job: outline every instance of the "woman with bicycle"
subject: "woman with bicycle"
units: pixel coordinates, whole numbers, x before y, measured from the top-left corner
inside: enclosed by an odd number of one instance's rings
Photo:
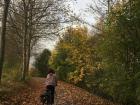
[[[47,91],[50,91],[50,96],[48,100],[47,101],[48,104],[50,105],[54,104],[54,100],[55,88],[57,85],[57,80],[56,75],[54,70],[50,68],[48,72],[48,75],[47,75],[45,83]]]

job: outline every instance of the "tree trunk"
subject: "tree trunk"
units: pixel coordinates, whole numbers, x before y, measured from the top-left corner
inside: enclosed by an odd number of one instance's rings
[[[27,60],[26,58],[27,62],[26,67],[27,73],[29,71],[29,67],[30,59],[30,42],[27,50]]]
[[[0,55],[0,82],[1,84],[2,73],[4,61],[5,49],[5,41],[6,29],[6,25],[7,19],[8,11],[10,0],[4,0],[5,3],[4,8],[2,21],[2,25],[1,38],[1,42]]]
[[[26,69],[28,73],[29,71],[30,57],[31,53],[31,43],[33,32],[32,33],[33,29],[32,31],[33,27],[32,29],[33,23],[32,24],[33,19],[32,16],[33,14],[32,13],[34,5],[33,2],[34,4],[34,2],[30,0],[28,1],[29,3],[29,8],[28,6],[29,10],[29,15],[28,26],[29,24],[28,28],[29,32],[28,34],[28,38],[27,42],[28,40],[27,44],[28,42],[27,49],[27,62]]]
[[[27,67],[27,34],[28,22],[27,24],[28,20],[27,22],[28,16],[28,6],[26,4],[25,0],[23,0],[24,6],[24,29],[23,42],[23,48],[22,52],[23,50],[22,55],[23,55],[22,58],[22,80],[25,81],[27,72],[26,67],[27,69],[26,65]]]
[[[110,12],[110,0],[107,1],[108,5],[108,16]]]

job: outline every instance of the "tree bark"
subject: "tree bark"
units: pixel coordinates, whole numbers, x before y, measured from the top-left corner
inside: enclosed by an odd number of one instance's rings
[[[28,2],[29,6],[28,4],[29,8],[28,6],[29,10],[28,12],[29,12],[28,26],[28,31],[29,29],[28,33],[29,32],[27,35],[28,39],[27,37],[27,50],[26,61],[27,59],[26,66],[27,74],[28,76],[29,68],[30,61],[31,49],[31,42],[33,34],[33,27],[32,29],[33,25],[33,22],[32,24],[33,18],[32,17],[33,13],[32,13],[34,5],[34,3],[33,5],[34,1],[30,0]]]
[[[27,72],[29,72],[29,68],[30,60],[30,51],[31,53],[30,46],[30,42],[27,50],[27,61],[26,68]]]
[[[27,33],[28,23],[27,25],[28,20],[27,22],[28,16],[28,8],[25,0],[23,0],[24,6],[24,28],[23,41],[23,45],[22,52],[23,50],[22,55],[23,55],[22,58],[22,80],[25,81],[27,72],[26,67],[27,69],[26,65],[27,67],[27,56],[26,58],[27,54]]]
[[[6,29],[6,25],[8,13],[9,3],[10,5],[10,0],[4,0],[5,5],[4,3],[3,17],[2,20],[2,25],[1,38],[1,42],[0,55],[0,82],[1,84],[2,74],[4,61],[5,49],[5,41]]]

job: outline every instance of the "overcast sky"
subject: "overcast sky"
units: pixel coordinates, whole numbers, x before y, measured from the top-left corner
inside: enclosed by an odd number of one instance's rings
[[[84,21],[85,20],[92,24],[96,22],[93,17],[94,16],[89,13],[91,12],[87,12],[88,8],[88,7],[92,2],[92,0],[78,0],[74,1],[72,0],[71,5],[71,9],[78,15],[80,15],[83,19],[84,17]]]
[[[90,5],[92,0],[71,0],[70,5],[71,8],[74,12],[75,13],[78,15],[91,24],[94,24],[96,22],[93,17],[93,15],[92,15],[87,12],[86,11],[88,7],[89,3]],[[54,42],[52,41],[46,41],[48,42],[43,43],[45,42],[41,42],[45,47],[49,49],[53,49],[55,44],[55,40]]]

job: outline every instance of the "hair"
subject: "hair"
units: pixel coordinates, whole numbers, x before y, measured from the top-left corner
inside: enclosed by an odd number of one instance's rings
[[[55,71],[51,68],[49,68],[48,73],[48,74],[51,73],[55,74]]]

